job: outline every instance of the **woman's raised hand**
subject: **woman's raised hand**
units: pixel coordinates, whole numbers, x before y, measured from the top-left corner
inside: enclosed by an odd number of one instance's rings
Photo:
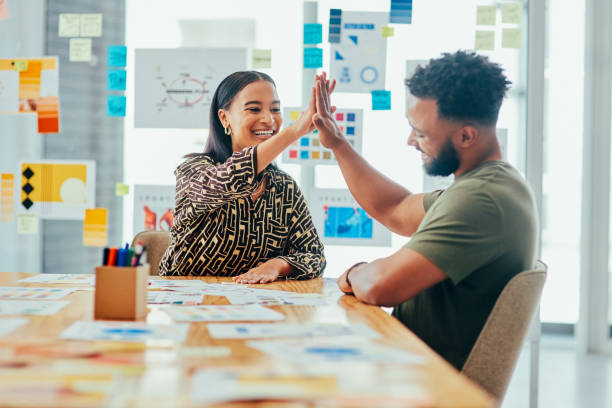
[[[311,96],[309,104],[306,110],[302,112],[300,116],[293,125],[300,137],[311,132],[315,129],[314,116],[317,112],[316,105],[316,93],[317,81],[319,81],[321,77],[320,75],[315,75],[315,84],[312,88]],[[329,97],[333,91],[336,84],[335,80],[331,81],[327,80],[325,86]],[[332,114],[336,111],[336,106],[331,106],[330,109]]]
[[[335,80],[330,84],[324,71],[321,76],[317,76],[315,83],[315,104],[316,112],[312,118],[312,122],[319,132],[319,138],[323,146],[332,149],[344,140],[344,137],[333,117],[335,111],[335,107],[331,105],[330,96],[331,92],[335,86]]]

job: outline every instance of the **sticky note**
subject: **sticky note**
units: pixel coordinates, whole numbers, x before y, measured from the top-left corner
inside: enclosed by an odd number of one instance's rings
[[[372,100],[372,110],[391,110],[391,91],[385,90],[371,90]]]
[[[407,24],[411,24],[412,16],[412,0],[391,0],[390,21],[392,23]]]
[[[319,48],[304,48],[304,68],[321,68],[323,65],[323,50]]]
[[[305,23],[303,31],[303,44],[317,44],[322,43],[322,24],[316,23]]]
[[[309,146],[309,141],[310,141],[308,137],[302,137],[300,140],[300,145],[305,147]]]
[[[107,51],[107,65],[113,67],[125,67],[126,65],[127,47],[122,45],[109,45]]]
[[[20,72],[23,71],[27,71],[28,69],[28,60],[16,60],[12,62],[15,70]]]
[[[84,62],[91,61],[92,51],[92,40],[89,38],[70,38],[70,47],[69,60],[75,62]]]
[[[502,23],[517,24],[521,24],[522,17],[523,7],[521,3],[517,2],[502,2],[501,5],[501,15]]]
[[[7,19],[8,17],[8,11],[7,0],[0,0],[0,19]]]
[[[107,72],[107,90],[126,90],[126,71],[117,69],[109,69]]]
[[[102,34],[102,29],[103,19],[102,14],[81,14],[80,37],[100,37]]]
[[[383,26],[385,27],[381,27],[381,33],[382,37],[390,37],[394,36],[394,28],[389,26]]]
[[[522,42],[521,28],[502,28],[502,39],[501,48],[512,48],[517,49],[521,48]]]
[[[17,230],[18,234],[38,234],[38,215],[33,213],[23,213],[17,215]]]
[[[300,114],[300,112],[295,110],[290,112],[290,120],[297,120],[299,118]]]
[[[129,194],[129,185],[124,184],[119,182],[117,182],[116,185],[116,196],[124,196]]]
[[[93,209],[85,209],[85,213],[83,225],[83,246],[107,246],[107,208],[95,208]]]
[[[483,5],[477,6],[476,21],[476,25],[496,25],[496,5],[487,6],[489,5]]]
[[[485,31],[477,30],[475,33],[475,50],[494,50],[495,38],[495,31]]]
[[[126,106],[126,97],[122,95],[107,95],[107,116],[118,117],[125,116]]]
[[[58,37],[79,37],[80,34],[81,16],[80,14],[60,14],[58,18]]]
[[[253,49],[252,55],[253,61],[252,65],[253,69],[267,68],[271,68],[271,49]]]

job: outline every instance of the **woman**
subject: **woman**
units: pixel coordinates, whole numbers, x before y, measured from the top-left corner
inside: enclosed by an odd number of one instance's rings
[[[160,275],[205,275],[232,276],[237,283],[268,283],[280,278],[295,279],[307,279],[319,276],[326,265],[322,244],[313,225],[306,203],[295,181],[287,174],[271,163],[284,149],[297,139],[313,130],[312,118],[315,113],[314,88],[309,107],[293,125],[281,130],[282,121],[280,105],[273,80],[266,74],[254,71],[242,71],[231,74],[221,82],[214,94],[210,111],[210,132],[204,154],[192,154],[175,170],[176,178],[175,223],[171,230],[171,242],[160,264]]]

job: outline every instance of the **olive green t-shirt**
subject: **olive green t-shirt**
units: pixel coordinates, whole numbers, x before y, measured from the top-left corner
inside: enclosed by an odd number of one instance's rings
[[[511,278],[518,273],[534,266],[538,227],[537,209],[531,190],[517,170],[503,161],[489,161],[458,177],[448,189],[425,194],[424,203],[426,214],[417,231],[405,246],[418,252],[438,266],[448,278],[395,307],[393,314],[440,355],[460,370],[464,363],[502,289]]]

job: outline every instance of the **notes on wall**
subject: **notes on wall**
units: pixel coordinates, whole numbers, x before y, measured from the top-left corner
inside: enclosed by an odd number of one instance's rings
[[[42,219],[83,219],[86,208],[93,208],[95,204],[95,161],[44,160],[21,162],[19,166],[20,182],[19,212],[39,215]]]
[[[253,69],[271,68],[271,49],[252,49],[252,65]]]
[[[372,102],[372,110],[391,110],[391,91],[385,90],[371,90]]]
[[[135,110],[134,126],[138,128],[208,128],[210,103],[216,88],[225,77],[233,72],[246,69],[247,65],[247,53],[245,48],[179,48],[175,49],[135,49]]]
[[[497,5],[480,5],[476,6],[476,27],[474,39],[474,49],[480,51],[493,51],[496,47],[496,32],[500,32],[501,44],[501,49],[518,49],[522,47],[522,28],[521,28],[523,9],[523,4],[520,2],[513,1],[511,2],[503,2],[500,4],[501,12],[501,27],[496,26],[497,18]],[[486,30],[483,29],[486,25]]]
[[[30,59],[16,58],[0,59],[0,102],[0,114],[37,113],[38,133],[59,133],[59,90],[58,61],[57,57],[44,57],[42,58]]]
[[[17,215],[17,234],[24,234],[33,235],[38,234],[38,230],[39,218],[37,214],[31,214],[23,213]]]
[[[173,213],[175,201],[175,185],[134,185],[133,196],[134,194],[133,217],[133,235],[145,230],[152,231],[169,231],[174,223],[174,218]]]
[[[389,22],[389,13],[369,12],[341,11],[341,21],[340,42],[330,44],[330,77],[337,79],[336,92],[369,93],[373,90],[385,89],[386,51],[387,39],[381,35],[382,27],[387,26]]]
[[[391,0],[390,18],[388,22],[399,24],[411,24],[412,20],[412,0]]]
[[[377,246],[391,246],[391,232],[381,224],[376,221],[359,206],[348,190],[342,189],[313,189],[309,201],[309,207],[315,227],[325,245]]]
[[[0,176],[0,222],[14,222],[14,191],[15,187],[14,180],[14,175],[10,173],[2,173]]]
[[[106,246],[107,244],[108,216],[106,208],[95,208],[91,209],[85,209],[85,212],[83,226],[83,246]]]

